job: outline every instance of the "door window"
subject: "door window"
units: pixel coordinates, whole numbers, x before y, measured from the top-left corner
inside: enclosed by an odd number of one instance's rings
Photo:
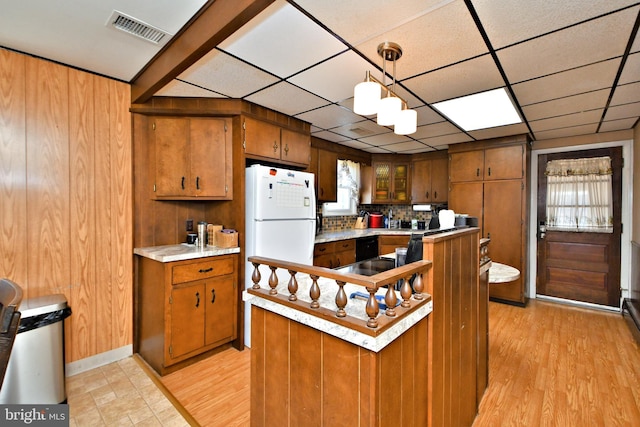
[[[612,173],[611,158],[607,157],[551,160],[547,162],[545,173],[547,177],[546,226],[548,230],[561,231],[581,231],[607,233],[613,233]]]

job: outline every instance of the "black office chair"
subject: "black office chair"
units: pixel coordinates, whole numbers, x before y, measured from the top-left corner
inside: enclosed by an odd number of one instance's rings
[[[19,326],[21,314],[18,310],[23,296],[22,288],[8,279],[0,279],[0,389],[2,386],[11,352]]]

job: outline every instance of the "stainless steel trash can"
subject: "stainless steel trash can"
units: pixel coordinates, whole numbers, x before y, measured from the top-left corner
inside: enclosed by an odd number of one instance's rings
[[[67,305],[66,297],[62,293],[23,300],[20,306],[21,320],[10,358],[5,377],[0,393],[0,404],[51,404],[66,403],[64,352],[64,324],[63,320],[71,314],[71,310]]]

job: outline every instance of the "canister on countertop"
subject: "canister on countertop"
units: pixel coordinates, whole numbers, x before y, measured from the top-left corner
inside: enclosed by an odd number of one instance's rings
[[[197,225],[197,231],[198,235],[197,246],[203,248],[206,246],[207,238],[207,222],[203,221],[199,221]]]

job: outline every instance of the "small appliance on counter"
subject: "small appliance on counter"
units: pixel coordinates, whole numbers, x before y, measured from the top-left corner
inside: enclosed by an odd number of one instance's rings
[[[369,213],[369,228],[383,228],[384,226],[384,219],[383,214],[379,212]]]

